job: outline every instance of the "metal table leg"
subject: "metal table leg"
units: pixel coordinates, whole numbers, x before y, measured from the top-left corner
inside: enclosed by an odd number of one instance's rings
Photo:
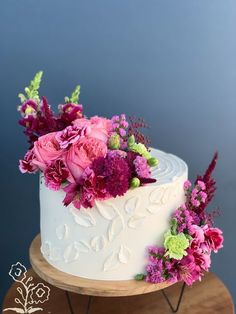
[[[70,296],[68,291],[66,291],[65,290],[67,299],[69,310],[70,310],[70,314],[74,314],[73,308],[71,303]],[[92,300],[92,296],[89,296],[88,299],[87,307],[86,312],[86,314],[90,314],[89,313],[91,306]]]
[[[87,309],[86,314],[89,314],[89,311],[91,306],[92,300],[92,296],[89,296],[87,307]]]
[[[66,291],[66,295],[69,308],[71,314],[75,314],[74,313],[71,302],[70,298],[69,293],[70,292]]]
[[[185,281],[182,286],[178,301],[177,306],[174,308],[167,295],[164,290],[165,289],[161,290],[163,295],[169,306],[172,312],[173,313],[177,313],[179,309],[183,296],[184,291],[186,286]]]

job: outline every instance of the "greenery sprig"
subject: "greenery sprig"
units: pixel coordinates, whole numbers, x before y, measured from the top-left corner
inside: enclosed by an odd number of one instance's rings
[[[65,99],[66,104],[67,103],[71,103],[78,104],[79,100],[80,90],[80,85],[77,85],[71,95],[71,97],[67,97],[66,95]]]
[[[18,96],[23,104],[27,99],[35,99],[33,100],[38,101],[40,100],[39,96],[39,92],[38,91],[40,87],[42,77],[43,73],[43,71],[38,71],[40,72],[37,72],[33,79],[31,81],[29,86],[25,87],[24,92],[25,90],[25,94],[21,93]]]

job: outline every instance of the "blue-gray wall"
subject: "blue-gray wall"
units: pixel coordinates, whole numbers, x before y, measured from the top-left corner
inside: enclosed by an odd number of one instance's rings
[[[54,104],[60,103],[78,82],[82,85],[81,100],[88,115],[97,114],[109,116],[116,113],[144,116],[150,125],[153,146],[173,153],[183,158],[189,165],[191,178],[204,170],[216,148],[221,153],[216,175],[219,187],[213,206],[220,206],[223,216],[216,221],[224,231],[225,239],[224,250],[214,257],[212,270],[227,284],[236,300],[235,235],[236,207],[236,147],[235,143],[236,127],[236,0],[104,0],[95,1],[83,0],[0,0],[0,109],[1,147],[0,248],[1,252],[0,283],[0,301],[11,282],[7,270],[13,262],[22,261],[29,267],[28,248],[32,239],[39,231],[38,176],[21,175],[17,168],[17,160],[24,155],[27,145],[21,129],[17,124],[18,115],[15,109],[18,102],[17,95],[39,69],[46,71],[41,91]]]

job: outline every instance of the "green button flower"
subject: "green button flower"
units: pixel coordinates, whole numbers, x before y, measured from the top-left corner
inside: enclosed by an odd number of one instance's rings
[[[151,157],[151,155],[144,144],[140,143],[136,143],[135,141],[135,137],[133,135],[129,137],[128,142],[128,146],[130,150],[141,155],[142,156],[147,159],[150,159]]]
[[[108,145],[109,149],[119,149],[120,147],[120,136],[117,134],[113,134],[109,139]]]
[[[171,233],[170,229],[164,236],[165,240],[164,241],[164,246],[167,251],[165,255],[167,255],[171,258],[173,258],[179,260],[183,258],[183,256],[187,256],[187,252],[185,251],[189,246],[190,242],[188,238],[186,237],[184,233],[180,233],[176,235],[171,234]]]

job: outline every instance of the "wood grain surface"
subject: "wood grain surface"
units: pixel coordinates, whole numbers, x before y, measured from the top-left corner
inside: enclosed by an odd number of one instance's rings
[[[41,253],[40,248],[41,244],[40,235],[37,235],[35,239],[32,241],[29,252],[31,265],[36,273],[43,279],[47,282],[61,289],[81,294],[97,296],[112,297],[137,295],[140,294],[144,294],[160,290],[167,287],[171,285],[170,283],[152,284],[141,281],[130,280],[116,281],[94,280],[87,279],[67,274],[58,270],[49,264],[44,258]]]
[[[197,282],[191,287],[186,288],[178,314],[234,314],[234,309],[232,299],[227,289],[221,281],[213,273],[208,273],[201,282]],[[171,312],[161,292],[160,291],[147,294],[125,297],[93,297],[89,314],[165,314],[169,314]],[[60,314],[70,314],[67,298],[65,291],[52,286],[44,282],[51,289],[49,301],[39,305],[43,308],[43,312],[35,312],[37,313]],[[85,314],[88,300],[88,296],[73,293],[69,293],[74,313],[77,314]],[[17,289],[19,283],[15,282],[10,288],[7,293],[3,304],[3,308],[12,307],[16,306],[14,299],[19,296]],[[181,288],[181,284],[175,284],[165,290],[172,303],[176,304],[179,294]],[[27,276],[33,276],[33,283],[43,282],[32,269],[27,272]],[[9,313],[10,314],[15,313],[12,311],[7,311],[3,314]]]

